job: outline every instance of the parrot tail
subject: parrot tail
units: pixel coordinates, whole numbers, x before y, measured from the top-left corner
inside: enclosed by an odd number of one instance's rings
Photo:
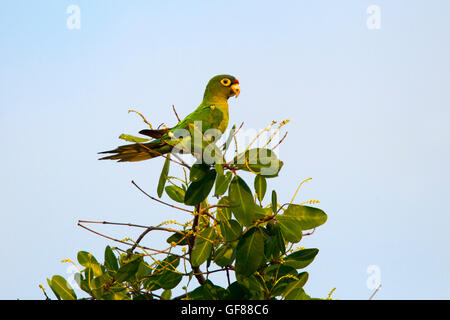
[[[113,154],[99,159],[100,160],[118,160],[118,162],[132,162],[141,161],[157,157],[163,154],[169,153],[173,147],[165,142],[159,140],[155,140],[148,143],[142,144],[131,144],[120,146],[113,150],[101,152],[98,154]]]

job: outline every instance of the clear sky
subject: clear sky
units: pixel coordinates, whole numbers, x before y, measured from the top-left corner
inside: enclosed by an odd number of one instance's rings
[[[129,164],[97,161],[97,152],[110,149],[121,143],[117,138],[122,132],[135,134],[145,126],[138,116],[126,113],[132,106],[142,112],[154,123],[176,123],[170,105],[175,105],[180,116],[185,116],[200,103],[206,82],[215,74],[226,73],[235,75],[241,83],[241,97],[230,102],[230,123],[245,123],[245,128],[264,128],[272,120],[290,119],[288,136],[278,153],[285,164],[278,179],[269,180],[269,189],[277,189],[281,200],[289,201],[301,180],[312,177],[301,189],[298,200],[320,199],[319,207],[327,212],[329,221],[301,244],[306,247],[317,247],[321,251],[309,268],[310,278],[305,288],[312,296],[324,297],[336,286],[334,297],[341,299],[367,299],[373,291],[366,283],[377,269],[382,286],[376,299],[450,299],[450,202],[450,86],[450,2],[417,0],[279,1],[32,1],[2,0],[0,7],[0,201],[1,223],[0,299],[43,299],[38,285],[54,274],[68,275],[68,265],[59,261],[66,258],[76,259],[77,250],[88,250],[102,260],[104,246],[114,244],[76,226],[78,219],[115,221],[154,225],[169,219],[183,220],[185,216],[146,198],[129,183],[133,179],[152,194],[156,194],[156,185],[163,163],[161,159]],[[80,29],[69,29],[67,7],[73,4],[80,8]],[[136,236],[136,232],[117,227],[105,227],[97,229],[120,238]],[[378,6],[379,18],[366,13],[370,5]],[[372,17],[379,23],[379,29],[370,29],[366,21]],[[159,239],[148,238],[146,244],[154,245]]]

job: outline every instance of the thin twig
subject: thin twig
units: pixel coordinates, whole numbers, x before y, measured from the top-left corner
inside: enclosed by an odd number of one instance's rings
[[[270,149],[273,150],[281,144],[286,137],[288,133],[287,131],[282,138],[275,146]]]
[[[137,239],[134,244],[130,249],[128,252],[127,257],[128,259],[133,253],[133,252],[139,244],[139,243],[145,236],[145,235],[149,233],[150,231],[155,230],[155,227],[148,227]]]
[[[193,213],[193,211],[184,208],[178,207],[160,200],[156,198],[155,198],[147,193],[142,189],[132,180],[131,183],[139,190],[145,195],[151,199],[163,204],[167,206],[181,210],[186,212]]]
[[[173,162],[186,167],[190,169],[190,166],[189,166],[176,155],[174,154],[176,153],[170,153],[172,154],[178,159],[182,162],[179,162],[170,158],[170,157],[157,151],[152,149],[148,147],[144,144],[137,142],[137,144],[138,144],[146,149],[157,156],[161,156],[168,159]],[[161,138],[162,140],[170,145],[167,141]]]
[[[225,269],[226,271],[226,273],[228,285],[229,287],[231,283],[230,280],[229,270],[227,266]]]
[[[128,245],[132,246],[133,244],[127,242],[122,240],[116,239],[98,232],[91,229],[81,224],[81,220],[80,222],[79,220],[77,225],[91,232],[100,236],[108,239],[113,241]]]
[[[175,108],[173,104],[172,107],[172,108],[178,120],[178,122],[181,122],[181,120],[177,113]]]
[[[95,234],[113,241],[134,247],[135,243],[131,243],[121,240],[111,237],[96,231],[87,227],[83,225],[81,220],[79,220],[77,225]],[[139,245],[139,248],[146,250],[149,250],[155,252],[155,254],[167,254],[166,252],[159,250]],[[186,259],[184,258],[186,257],[171,253],[171,255],[172,255]],[[153,227],[153,230],[159,229],[159,227]],[[139,241],[141,240],[140,238]]]
[[[309,236],[313,234],[315,232],[316,228],[315,228],[310,232],[302,234],[302,238],[304,236]]]
[[[372,300],[376,294],[380,289],[382,285],[380,283],[378,286],[369,298],[369,300]]]
[[[174,151],[173,153],[171,153],[174,157],[178,159],[180,162],[179,164],[189,169],[191,169],[191,166],[190,166],[183,161]]]
[[[233,136],[233,138],[235,145],[235,152],[237,156],[238,154],[238,146],[236,136],[238,132],[239,132],[242,127],[244,123],[245,122],[242,122],[239,128],[237,129],[239,130],[236,130]]]
[[[230,205],[222,204],[213,204],[215,205],[211,205],[201,209],[200,213],[202,214],[204,213],[208,213],[206,212],[213,208],[220,208],[224,207],[226,208],[230,208]],[[213,219],[215,220],[214,217]]]
[[[77,221],[80,223],[101,224],[104,224],[119,225],[134,227],[141,228],[147,228],[150,226],[136,225],[138,224],[124,223],[115,222],[101,221],[100,221],[82,220]]]
[[[147,121],[145,117],[139,112],[135,110],[128,110],[128,113],[133,112],[139,115],[148,126],[149,124],[150,129],[153,129],[151,123]]]
[[[175,229],[174,229],[159,227],[148,226],[140,225],[129,223],[112,222],[106,221],[94,221],[84,220],[80,220],[77,222],[83,223],[100,224],[117,225],[133,227],[142,228],[150,228],[150,227],[154,228],[154,230],[164,231],[171,232],[177,232],[181,234],[185,234],[180,231]]]

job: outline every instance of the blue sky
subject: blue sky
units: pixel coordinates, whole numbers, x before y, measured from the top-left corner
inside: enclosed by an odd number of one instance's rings
[[[290,119],[288,136],[278,153],[285,164],[278,179],[269,180],[269,189],[277,189],[281,198],[288,202],[301,180],[312,177],[301,189],[297,200],[319,199],[329,218],[327,223],[303,241],[302,246],[320,248],[320,254],[308,269],[310,277],[305,289],[313,296],[324,297],[336,286],[334,297],[341,299],[367,299],[373,291],[367,287],[368,267],[375,264],[380,270],[382,287],[375,297],[379,299],[448,299],[450,295],[449,213],[450,161],[450,39],[449,2],[408,0],[388,1],[208,1],[43,1],[3,1],[0,10],[0,143],[2,150],[0,159],[1,257],[0,272],[5,275],[0,285],[2,299],[39,299],[43,297],[38,286],[53,274],[67,275],[68,265],[61,263],[60,259],[75,258],[78,250],[88,250],[101,259],[107,241],[76,226],[78,219],[117,221],[153,225],[168,219],[182,220],[186,217],[145,198],[129,183],[133,179],[151,193],[156,194],[156,183],[163,163],[161,159],[129,164],[98,161],[96,152],[109,149],[121,143],[117,138],[120,133],[136,133],[145,126],[139,118],[126,112],[131,106],[142,112],[154,123],[175,123],[171,105],[175,105],[180,116],[188,115],[200,102],[206,82],[215,74],[226,73],[235,75],[241,83],[241,96],[230,101],[230,123],[245,123],[245,128],[263,128],[273,120]],[[368,30],[366,9],[371,5],[380,6],[381,29]],[[67,29],[67,7],[73,4],[80,7],[81,29]],[[137,232],[122,228],[98,228],[120,238],[136,236]],[[147,239],[149,245],[157,245],[163,238]]]

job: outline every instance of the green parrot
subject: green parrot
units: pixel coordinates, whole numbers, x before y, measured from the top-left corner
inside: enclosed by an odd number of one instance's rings
[[[217,129],[221,134],[225,131],[228,125],[229,118],[228,99],[233,96],[238,97],[240,93],[239,81],[234,76],[228,75],[216,75],[208,83],[205,90],[202,103],[194,111],[172,128],[167,128],[158,130],[148,129],[142,130],[138,133],[152,137],[154,140],[141,144],[137,143],[120,146],[113,150],[101,152],[99,154],[113,154],[99,159],[100,160],[117,160],[120,162],[132,162],[145,160],[160,156],[171,152],[174,146],[168,143],[176,130],[181,129],[189,130],[190,125],[200,121],[202,125],[201,128],[202,134],[209,129]]]

